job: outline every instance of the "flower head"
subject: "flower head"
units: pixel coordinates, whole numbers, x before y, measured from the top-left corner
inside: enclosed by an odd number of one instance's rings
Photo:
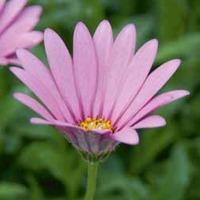
[[[21,48],[30,48],[41,42],[43,38],[43,33],[36,31],[31,31],[35,27],[39,20],[41,12],[42,11],[40,6],[33,6],[25,7],[27,0],[10,0],[6,2],[5,0],[1,0],[0,3],[0,65],[4,65],[12,63],[19,64],[15,53],[16,49]]]
[[[76,148],[81,151],[88,154],[100,156],[113,151],[117,144],[122,143],[134,145],[139,143],[139,139],[137,129],[158,127],[166,125],[165,119],[161,116],[152,114],[156,109],[189,94],[186,90],[176,90],[164,93],[156,96],[157,92],[161,89],[177,69],[180,64],[180,59],[170,60],[151,72],[150,71],[157,52],[158,42],[154,39],[147,42],[135,52],[136,34],[134,25],[127,25],[113,41],[112,29],[108,21],[105,20],[100,23],[92,37],[84,24],[80,22],[75,28],[73,42],[73,57],[71,57],[63,41],[54,31],[47,29],[44,35],[44,42],[49,65],[49,69],[37,58],[26,50],[21,50],[17,51],[17,55],[21,63],[23,68],[12,67],[11,70],[20,80],[32,90],[35,95],[39,98],[40,102],[25,94],[19,93],[15,93],[15,98],[32,109],[39,114],[42,118],[32,118],[31,122],[35,124],[48,124],[54,126],[61,131]]]

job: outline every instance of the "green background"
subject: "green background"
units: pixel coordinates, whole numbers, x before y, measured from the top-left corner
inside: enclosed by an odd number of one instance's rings
[[[140,131],[141,144],[137,146],[131,146],[121,145],[106,162],[102,164],[99,173],[96,200],[196,200],[200,199],[200,138],[199,134],[200,122],[200,21],[200,0],[194,0],[97,0],[31,0],[30,3],[43,5],[43,16],[37,29],[43,30],[47,27],[53,28],[62,36],[69,46],[71,46],[74,27],[77,22],[81,20],[89,27],[92,33],[100,21],[105,18],[111,22],[115,34],[119,32],[122,27],[128,23],[135,23],[137,28],[138,46],[153,38],[158,38],[160,43],[158,55],[154,67],[172,58],[181,58],[183,63],[179,70],[164,89],[166,91],[172,89],[187,89],[191,92],[190,96],[159,110],[158,113],[166,117],[168,124],[165,128]],[[82,199],[85,190],[86,178],[86,164],[81,160],[79,155],[56,130],[50,127],[34,126],[29,123],[29,118],[36,115],[12,98],[13,91],[28,91],[14,76],[10,74],[8,68],[0,68],[0,200],[41,200],[45,199],[52,200],[75,200]],[[42,45],[33,50],[36,55],[45,60],[44,51]]]

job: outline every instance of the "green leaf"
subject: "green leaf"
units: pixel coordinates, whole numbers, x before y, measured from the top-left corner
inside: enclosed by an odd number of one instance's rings
[[[169,127],[166,129],[144,131],[146,132],[142,134],[141,140],[141,144],[137,147],[135,147],[133,156],[131,160],[130,170],[133,174],[137,174],[143,171],[147,165],[152,164],[155,159],[165,148],[169,146],[169,145],[174,139],[176,135],[175,129],[173,129],[172,124],[170,124],[171,128]]]
[[[174,40],[162,45],[161,46],[158,53],[157,60],[158,63],[174,58],[178,57],[178,58],[182,57],[193,56],[197,54],[199,52],[200,48],[200,34],[198,33],[189,33],[191,34],[184,35],[178,39]]]
[[[157,21],[156,26],[157,26],[159,39],[162,41],[167,41],[171,40],[176,39],[185,32],[187,25],[187,20],[190,16],[188,10],[189,12],[189,7],[187,3],[187,0],[158,0],[156,1],[157,11]]]
[[[35,142],[25,148],[22,153],[19,159],[19,161],[25,168],[38,171],[41,170],[45,169],[49,171],[52,175],[63,183],[66,187],[68,191],[68,194],[70,198],[75,198],[76,193],[79,187],[80,182],[82,178],[82,174],[85,170],[85,166],[79,156],[77,158],[77,155],[73,152],[67,152],[66,149],[63,149],[62,145],[52,144],[54,143],[48,142]]]
[[[99,183],[97,194],[99,200],[102,199],[116,199],[133,200],[131,199],[138,200],[147,200],[148,198],[148,193],[149,193],[147,185],[146,185],[137,177],[132,177],[126,173],[125,169],[122,166],[121,160],[120,160],[116,157],[111,158],[108,162],[103,165],[103,168],[100,168],[99,180],[98,185]]]
[[[0,199],[3,200],[14,200],[18,199],[22,200],[26,200],[28,196],[28,191],[26,187],[22,185],[16,183],[2,182],[0,184]]]
[[[34,177],[30,175],[29,177],[28,175],[28,180],[30,187],[30,200],[44,200],[44,195],[37,181]]]
[[[154,194],[155,194],[154,198],[152,199],[159,200],[169,200],[167,199],[175,200],[179,200],[183,199],[185,192],[186,194],[186,189],[189,183],[190,179],[189,180],[190,174],[190,163],[184,144],[177,144],[174,148],[171,154],[171,156],[166,166],[166,170],[164,172],[158,185]]]

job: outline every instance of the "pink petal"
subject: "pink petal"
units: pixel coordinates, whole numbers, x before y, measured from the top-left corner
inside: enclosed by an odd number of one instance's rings
[[[14,27],[12,28],[16,27],[17,31],[20,26],[21,28],[21,32],[31,31],[37,24],[40,18],[42,11],[42,7],[37,5],[33,5],[33,6],[26,7],[16,20],[10,27],[10,28]]]
[[[68,121],[73,122],[73,117],[70,113],[68,109],[64,103],[57,88],[49,71],[45,65],[36,57],[32,54],[30,53],[26,50],[18,50],[17,53],[18,59],[19,57],[20,62],[26,71],[31,74],[28,76],[32,76],[32,78],[34,78],[36,82],[42,86],[43,86],[43,90],[47,90],[44,92],[48,92],[50,96],[56,100],[58,109],[60,106],[60,110],[63,114],[63,115]]]
[[[110,24],[107,20],[103,20],[99,25],[96,30],[93,37],[96,51],[97,53],[99,64],[99,66],[101,70],[101,65],[104,64],[102,67],[106,67],[104,65],[108,58],[108,56],[110,52],[113,42],[112,28]]]
[[[25,71],[19,68],[15,67],[11,67],[10,69],[12,73],[13,73],[26,85],[34,92],[36,96],[38,96],[43,103],[51,112],[57,119],[64,121],[64,118],[62,113],[59,108],[59,105],[56,100],[50,93],[49,89],[45,87],[36,79]]]
[[[103,20],[99,25],[96,30],[93,38],[97,55],[98,61],[98,84],[96,96],[94,105],[93,106],[93,113],[94,117],[98,117],[97,116],[102,114],[103,99],[106,84],[105,83],[105,75],[106,71],[108,68],[109,67],[107,61],[108,63],[108,58],[110,54],[111,46],[112,48],[113,40],[112,29],[110,24],[107,20]]]
[[[84,24],[80,22],[81,23],[78,23],[75,29],[74,35],[73,48],[73,60],[74,64],[75,80],[77,88],[77,90],[80,100],[80,104],[83,110],[84,116],[91,116],[92,110],[92,104],[94,101],[97,85],[97,61],[95,53],[95,48],[90,34],[88,30]]]
[[[42,32],[34,31],[26,33],[19,35],[15,40],[14,39],[12,43],[10,42],[8,42],[5,49],[3,50],[6,50],[2,53],[5,55],[7,55],[11,54],[17,50],[15,49],[24,48],[30,48],[41,42],[43,38],[43,36]]]
[[[31,118],[30,122],[34,124],[49,125],[57,126],[66,127],[77,127],[73,125],[68,123],[56,120],[55,119],[47,120],[39,118]]]
[[[1,0],[0,3],[0,15],[1,15],[1,11],[3,10],[5,3],[6,0]],[[1,16],[0,16],[0,17],[1,17]]]
[[[156,115],[151,115],[153,116],[149,116],[143,119],[137,123],[133,126],[134,129],[149,128],[159,127],[167,125],[166,124],[166,122],[164,118],[160,116]]]
[[[81,118],[82,113],[80,111],[78,100],[75,87],[73,70],[72,65],[72,60],[67,48],[62,40],[53,30],[48,29],[45,31],[44,38],[44,42],[49,64],[51,68],[52,74],[60,91],[61,95],[65,101],[69,109],[73,111],[73,113],[78,121],[79,121],[83,118]]]
[[[24,33],[21,37],[21,41],[17,47],[18,49],[21,48],[31,48],[37,44],[40,44],[38,43],[42,42],[43,38],[43,33],[38,31],[31,31],[33,32]]]
[[[16,49],[16,42],[19,46],[19,42],[18,41],[20,37],[20,35],[24,34],[26,32],[30,31],[37,23],[39,19],[39,16],[41,12],[41,7],[39,6],[33,6],[27,8],[23,11],[15,22],[1,35],[0,40],[0,55],[6,56],[7,55],[13,53]],[[25,46],[23,43],[21,46]],[[29,44],[28,47],[30,46]]]
[[[54,119],[47,109],[37,101],[31,97],[25,94],[21,93],[15,93],[14,96],[17,100],[24,104],[28,107],[32,109],[32,110],[36,112],[43,117],[48,120],[52,120]]]
[[[133,119],[134,115],[160,90],[174,73],[177,69],[180,64],[180,60],[176,59],[177,60],[172,60],[165,63],[151,73],[145,82],[143,86],[136,97],[132,102],[125,113],[119,120],[117,123],[118,128],[123,126],[126,125],[131,125],[132,123],[131,119]]]
[[[107,79],[106,80],[105,96],[103,110],[104,117],[108,118],[109,116],[115,100],[123,84],[123,80],[122,77],[124,77],[124,73],[127,69],[128,64],[130,61],[134,52],[136,40],[136,33],[134,25],[127,25],[119,34],[116,39],[114,43],[109,57],[108,64],[109,68],[106,74],[105,75]]]
[[[132,120],[132,122],[133,124],[145,116],[152,112],[160,107],[161,107],[174,101],[185,96],[189,95],[189,92],[184,90],[174,90],[176,91],[172,91],[161,94],[154,98],[139,111]]]
[[[27,0],[12,0],[8,1],[5,5],[4,9],[0,17],[0,33],[2,33],[6,27],[12,23],[12,22],[22,10],[26,4],[27,2]],[[1,5],[0,8],[2,5],[1,3]]]
[[[111,137],[115,140],[121,143],[129,144],[130,145],[134,145],[139,143],[139,137],[137,132],[132,128],[126,128],[113,134],[112,135]]]
[[[115,106],[112,115],[111,120],[114,121],[121,116],[123,112],[130,104],[138,92],[145,80],[148,74],[156,56],[158,46],[158,42],[154,39],[144,44],[137,52],[133,58],[126,72],[126,75],[124,80],[123,87],[121,91],[118,91],[118,97],[116,100]]]

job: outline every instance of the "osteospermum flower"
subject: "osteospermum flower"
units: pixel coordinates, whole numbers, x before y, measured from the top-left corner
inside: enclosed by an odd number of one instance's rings
[[[0,0],[0,65],[5,65],[11,63],[18,64],[15,52],[17,48],[30,48],[42,41],[43,36],[41,32],[36,31],[32,31],[32,30],[38,22],[40,17],[41,11],[41,6],[33,6],[25,7],[27,0],[10,0],[6,2],[5,0]]]
[[[53,30],[47,29],[44,34],[44,42],[49,65],[49,69],[40,60],[26,50],[18,50],[17,55],[21,63],[23,68],[12,67],[11,70],[24,84],[28,86],[39,99],[39,101],[25,94],[19,93],[14,94],[15,98],[39,114],[42,118],[32,118],[31,122],[35,124],[49,124],[59,129],[78,150],[88,155],[99,157],[105,155],[114,150],[119,143],[123,143],[134,145],[139,143],[138,129],[164,126],[166,123],[164,118],[158,115],[151,114],[156,109],[189,94],[186,90],[176,90],[156,95],[174,73],[180,64],[180,60],[176,59],[166,62],[152,72],[150,70],[155,59],[157,51],[158,43],[155,39],[151,40],[146,43],[135,52],[136,37],[136,33],[134,25],[127,25],[113,41],[112,29],[108,21],[102,21],[92,37],[84,24],[80,22],[75,28],[73,42],[73,57],[71,57],[63,41]]]

